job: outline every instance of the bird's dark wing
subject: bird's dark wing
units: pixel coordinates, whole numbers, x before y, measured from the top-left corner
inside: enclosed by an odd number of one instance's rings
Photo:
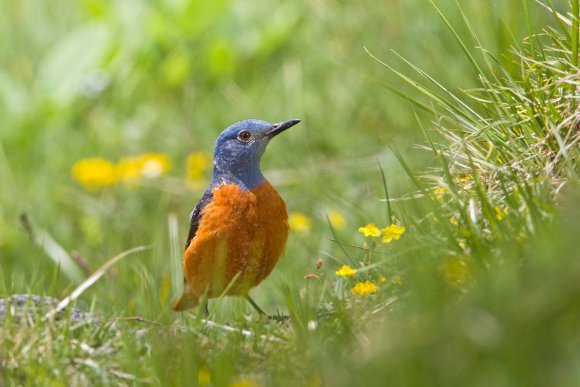
[[[190,228],[185,247],[186,250],[187,248],[196,234],[202,217],[202,211],[211,201],[213,197],[213,194],[210,188],[205,193],[192,212],[190,216]]]

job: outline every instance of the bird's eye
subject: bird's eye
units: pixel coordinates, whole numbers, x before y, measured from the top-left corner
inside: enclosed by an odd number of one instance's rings
[[[251,140],[252,136],[251,132],[247,131],[241,131],[238,135],[238,139],[243,142],[248,142]]]

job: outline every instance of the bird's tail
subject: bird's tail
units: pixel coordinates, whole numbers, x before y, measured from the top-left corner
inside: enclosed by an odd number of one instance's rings
[[[199,297],[193,294],[189,288],[188,284],[185,284],[185,287],[181,295],[175,302],[172,307],[174,311],[183,311],[194,307],[199,304]]]

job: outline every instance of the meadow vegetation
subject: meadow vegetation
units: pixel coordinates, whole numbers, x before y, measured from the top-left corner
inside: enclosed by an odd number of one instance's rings
[[[235,1],[101,2],[96,0],[45,2],[8,0],[0,17],[0,235],[0,297],[24,293],[51,296],[94,314],[97,318],[78,323],[69,308],[56,320],[41,309],[28,324],[8,315],[0,326],[0,385],[17,385],[382,386],[386,385],[499,386],[541,385],[572,386],[580,384],[580,285],[579,236],[580,70],[578,63],[578,3],[522,2],[452,1],[264,2],[258,7]],[[223,127],[246,117],[276,122],[299,117],[303,122],[274,140],[264,156],[263,171],[287,202],[292,229],[286,253],[270,277],[251,294],[273,319],[260,318],[243,299],[225,298],[210,301],[208,317],[199,311],[177,314],[169,307],[182,287],[181,256],[189,214],[210,180],[212,143]]]

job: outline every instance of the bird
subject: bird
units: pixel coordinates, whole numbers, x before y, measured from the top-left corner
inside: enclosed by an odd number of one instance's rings
[[[275,123],[254,119],[247,119],[233,124],[222,131],[215,143],[211,183],[190,215],[190,226],[183,256],[184,285],[182,293],[173,305],[173,310],[181,311],[196,307],[203,301],[207,315],[207,299],[225,295],[245,297],[254,309],[261,315],[265,314],[249,295],[249,291],[260,283],[269,275],[284,252],[289,232],[288,217],[285,202],[261,172],[260,161],[270,140],[300,122],[296,119]]]

